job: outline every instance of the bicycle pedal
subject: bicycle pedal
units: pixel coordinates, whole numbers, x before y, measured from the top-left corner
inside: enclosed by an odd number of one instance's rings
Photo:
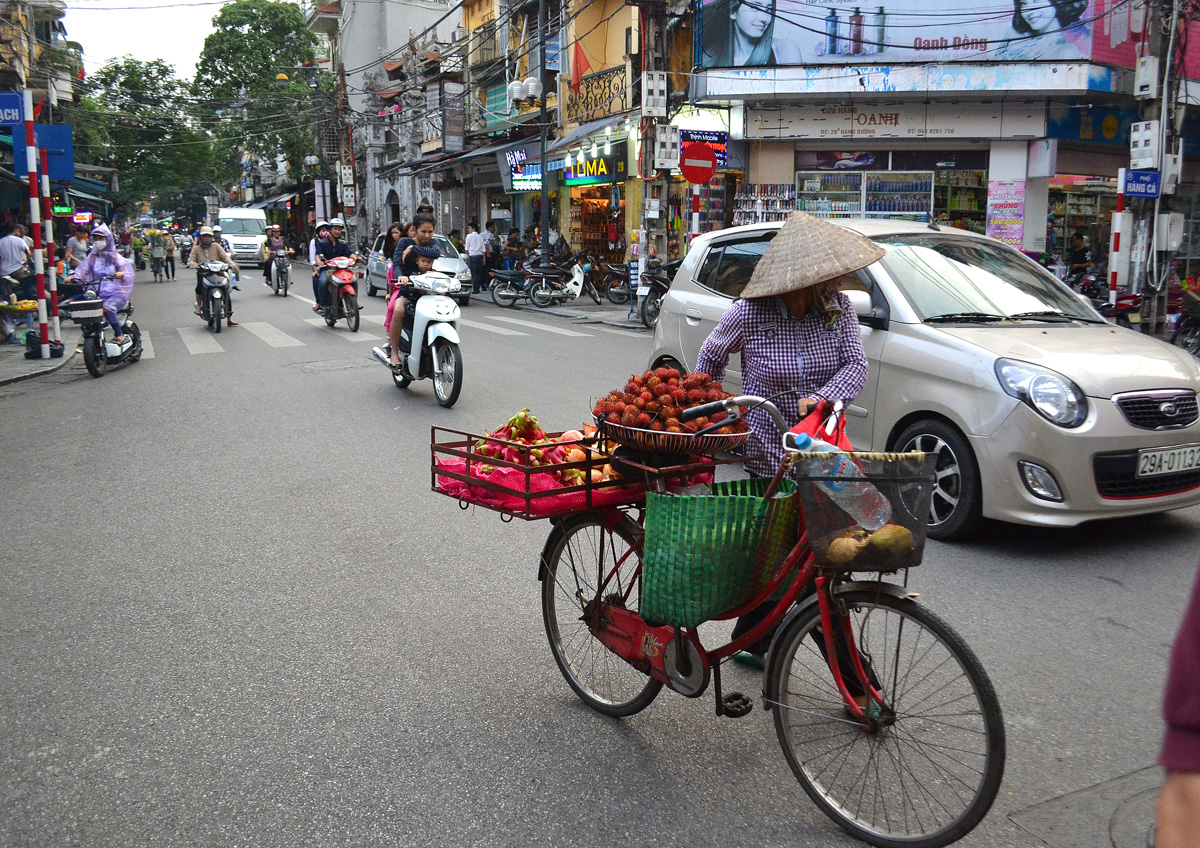
[[[728,692],[722,696],[722,713],[725,717],[732,718],[740,718],[749,714],[753,708],[753,702],[749,697],[742,693],[738,692]]]

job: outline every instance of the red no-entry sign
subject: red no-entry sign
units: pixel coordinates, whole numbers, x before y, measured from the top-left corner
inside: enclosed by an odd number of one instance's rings
[[[714,151],[707,145],[701,143],[693,142],[684,147],[681,152],[680,161],[680,169],[682,176],[690,182],[696,184],[709,182],[716,173],[716,157]]]

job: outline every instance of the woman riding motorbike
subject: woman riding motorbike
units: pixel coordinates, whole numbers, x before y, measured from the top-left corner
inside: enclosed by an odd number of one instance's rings
[[[103,304],[105,316],[114,333],[114,343],[120,344],[124,341],[117,312],[127,304],[133,289],[135,272],[133,264],[117,253],[114,236],[102,223],[92,231],[91,238],[93,247],[84,260],[75,270],[70,279],[85,283],[99,282],[95,292]]]

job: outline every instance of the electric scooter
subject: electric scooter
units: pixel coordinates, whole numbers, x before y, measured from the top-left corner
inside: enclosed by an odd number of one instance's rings
[[[388,368],[397,387],[406,388],[413,380],[432,379],[437,400],[441,406],[449,408],[457,401],[462,386],[463,370],[458,329],[461,307],[448,295],[461,289],[459,280],[439,272],[410,276],[407,289],[413,296],[403,320],[399,353],[400,366],[392,367],[388,345],[373,348],[372,355]]]

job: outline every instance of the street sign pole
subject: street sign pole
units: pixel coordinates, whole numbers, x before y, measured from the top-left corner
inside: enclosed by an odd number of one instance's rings
[[[41,209],[39,183],[37,175],[37,151],[34,128],[32,90],[26,89],[23,93],[23,104],[26,146],[26,160],[29,190],[30,216],[29,220],[34,244],[34,259],[36,278],[39,328],[41,345],[41,359],[50,359],[48,318],[46,296],[44,257],[41,222]]]

